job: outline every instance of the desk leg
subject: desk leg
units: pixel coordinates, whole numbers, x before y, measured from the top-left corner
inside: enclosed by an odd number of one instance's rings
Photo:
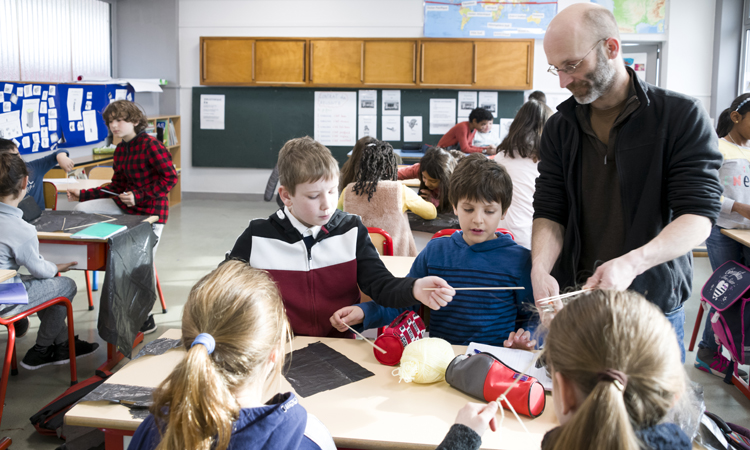
[[[123,450],[128,446],[124,444],[126,439],[127,439],[129,445],[130,439],[127,438],[132,436],[135,433],[132,431],[123,430],[107,429],[101,429],[104,433],[105,439],[105,450]]]
[[[107,342],[107,361],[98,368],[99,371],[109,372],[125,357],[121,352],[117,351],[115,345]],[[142,342],[144,337],[143,333],[139,332],[136,337],[133,343],[133,349]]]
[[[750,399],[750,386],[746,383],[739,377],[733,374],[732,377],[732,382],[746,397],[746,398]]]

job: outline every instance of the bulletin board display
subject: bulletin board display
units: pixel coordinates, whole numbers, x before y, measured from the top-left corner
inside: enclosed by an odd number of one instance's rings
[[[56,144],[60,147],[74,147],[99,142],[105,139],[108,133],[102,115],[104,108],[115,99],[133,99],[134,91],[130,85],[55,84],[0,82],[0,103],[2,107],[0,114],[0,137],[14,141],[22,155],[52,150]]]

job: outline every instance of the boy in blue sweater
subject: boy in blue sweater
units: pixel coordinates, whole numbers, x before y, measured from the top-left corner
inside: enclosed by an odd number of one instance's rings
[[[69,157],[67,150],[58,150],[46,156],[27,162],[26,165],[30,173],[27,189],[27,196],[33,197],[41,210],[45,209],[43,182],[44,175],[52,169],[59,165],[59,167],[67,172],[73,171],[74,163]],[[19,154],[18,147],[10,140],[0,138],[0,153],[8,152],[15,154]]]
[[[530,339],[530,333],[522,328],[515,332],[517,323],[524,327],[529,316],[527,306],[534,304],[530,278],[531,262],[530,251],[514,242],[510,236],[495,231],[510,205],[512,197],[512,181],[504,167],[480,154],[474,154],[461,159],[450,180],[449,198],[462,229],[448,238],[433,239],[417,257],[408,276],[415,277],[434,275],[443,278],[454,288],[469,287],[523,287],[523,290],[457,291],[451,303],[439,310],[430,312],[430,336],[442,338],[455,345],[467,345],[472,342],[525,349],[532,347],[537,343]],[[337,310],[331,318],[331,324],[339,330],[346,329],[344,322],[350,325],[363,324],[364,330],[387,325],[405,309],[386,308],[371,301]]]

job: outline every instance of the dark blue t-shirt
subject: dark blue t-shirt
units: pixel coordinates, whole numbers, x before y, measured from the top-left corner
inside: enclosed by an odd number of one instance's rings
[[[59,150],[44,157],[25,163],[29,171],[29,182],[27,188],[27,196],[32,196],[42,211],[45,209],[43,182],[44,176],[47,172],[58,165],[57,159],[57,155],[61,153],[70,154],[65,150]]]

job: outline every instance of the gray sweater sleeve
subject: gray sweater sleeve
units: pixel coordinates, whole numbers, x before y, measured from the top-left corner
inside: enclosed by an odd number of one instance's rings
[[[477,450],[480,448],[482,441],[480,435],[470,428],[461,424],[454,424],[450,429],[441,443],[435,450]]]
[[[57,265],[49,261],[46,261],[39,252],[39,242],[35,235],[27,239],[18,246],[15,250],[15,260],[18,265],[25,266],[33,277],[41,279],[52,278],[57,274]]]

